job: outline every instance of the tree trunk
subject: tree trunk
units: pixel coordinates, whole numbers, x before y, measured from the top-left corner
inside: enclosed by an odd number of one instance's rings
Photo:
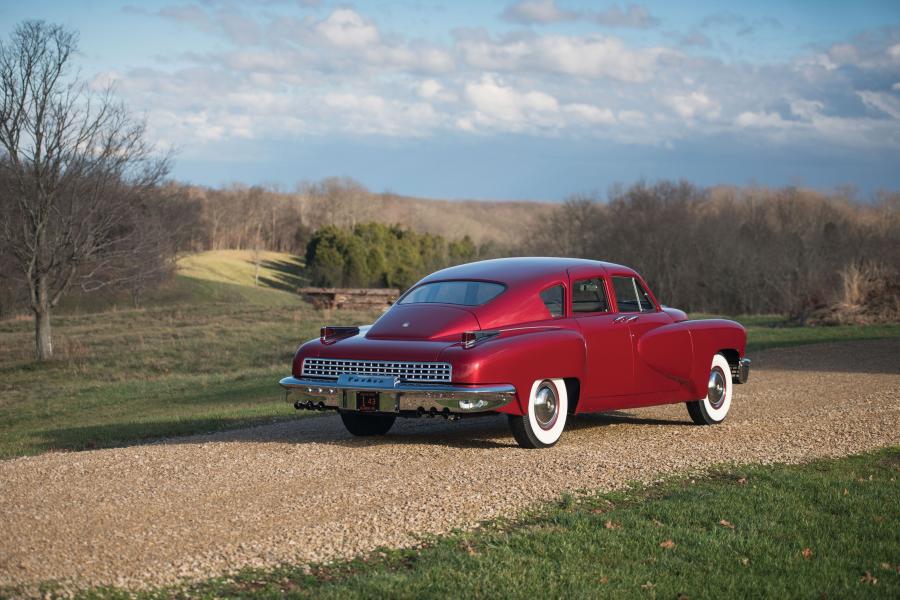
[[[52,352],[50,310],[49,306],[43,306],[35,309],[35,329],[36,351],[36,359],[39,361],[45,361],[52,358]]]

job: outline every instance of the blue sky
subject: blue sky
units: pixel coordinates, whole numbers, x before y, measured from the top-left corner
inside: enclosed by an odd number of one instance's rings
[[[351,2],[303,0],[0,2],[0,32],[5,38],[16,23],[32,17],[62,23],[81,32],[78,72],[97,91],[110,84],[136,113],[147,117],[152,138],[163,148],[176,148],[175,178],[200,184],[263,183],[290,189],[299,181],[350,175],[373,190],[445,198],[558,199],[640,179],[685,178],[700,184],[806,185],[821,188],[851,185],[865,197],[880,188],[900,190],[900,2],[648,2],[636,4],[559,0]]]

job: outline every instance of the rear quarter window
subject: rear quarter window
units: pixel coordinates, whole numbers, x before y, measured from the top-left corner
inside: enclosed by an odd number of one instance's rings
[[[550,314],[551,318],[559,318],[563,316],[564,308],[564,289],[562,285],[558,285],[545,289],[540,293],[540,297]]]

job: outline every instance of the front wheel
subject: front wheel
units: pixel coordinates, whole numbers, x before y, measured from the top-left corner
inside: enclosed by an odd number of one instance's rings
[[[356,436],[367,436],[384,435],[390,430],[396,418],[396,415],[374,414],[364,414],[357,412],[341,412],[340,414],[344,425],[349,432]]]
[[[732,397],[732,389],[733,385],[730,365],[725,357],[717,353],[713,358],[709,375],[707,396],[703,399],[686,403],[691,418],[696,425],[710,425],[722,422],[725,418],[730,408]]]
[[[564,381],[560,379],[545,379],[535,381],[532,387],[529,399],[527,414],[523,415],[508,415],[508,420],[513,435],[520,447],[531,449],[548,447],[554,445],[560,437],[564,429],[568,411],[567,393]]]

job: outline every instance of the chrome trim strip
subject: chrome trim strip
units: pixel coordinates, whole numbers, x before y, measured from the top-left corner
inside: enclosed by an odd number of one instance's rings
[[[385,384],[379,387],[310,379],[287,377],[280,380],[279,385],[286,390],[291,402],[305,404],[310,402],[314,405],[356,411],[356,391],[376,391],[380,393],[379,410],[383,412],[432,411],[455,413],[475,413],[495,410],[515,400],[515,387],[507,384],[469,386],[436,384],[414,384],[396,381],[393,386]]]

